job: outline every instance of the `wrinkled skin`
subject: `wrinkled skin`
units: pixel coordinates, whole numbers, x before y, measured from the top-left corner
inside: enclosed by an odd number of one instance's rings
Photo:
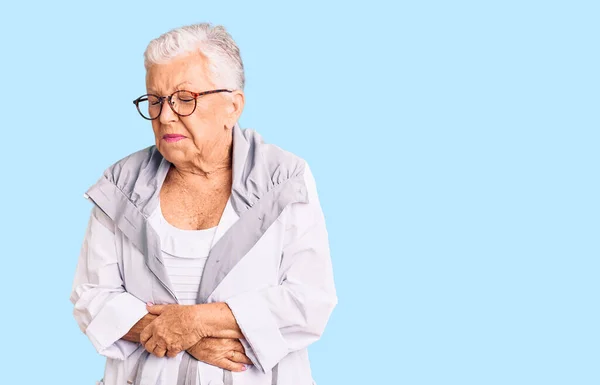
[[[185,305],[169,304],[167,305],[155,305],[148,308],[151,314],[159,315],[156,319],[144,329],[140,335],[140,341],[147,351],[159,357],[169,356],[174,357],[180,352],[188,349],[200,341],[202,337],[207,336],[202,334],[202,326],[197,306],[193,305]]]
[[[251,365],[252,361],[245,355],[245,351],[242,345],[238,339],[216,338],[212,338],[202,338],[198,343],[187,351],[198,360],[227,370],[238,372],[246,370],[246,366],[243,364]]]

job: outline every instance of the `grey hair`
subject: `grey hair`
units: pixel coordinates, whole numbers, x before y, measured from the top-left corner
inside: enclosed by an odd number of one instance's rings
[[[237,44],[222,25],[213,26],[209,23],[200,23],[177,28],[163,34],[149,43],[144,54],[144,65],[147,71],[152,64],[164,64],[176,58],[195,52],[200,52],[208,58],[211,75],[211,79],[218,88],[238,89],[243,90],[245,85],[244,67]]]

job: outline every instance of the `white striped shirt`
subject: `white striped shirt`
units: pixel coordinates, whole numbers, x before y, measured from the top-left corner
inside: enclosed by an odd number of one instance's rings
[[[163,217],[160,202],[157,208],[150,218],[150,222],[160,236],[163,261],[173,288],[180,303],[184,305],[195,304],[203,271],[217,227],[200,230],[183,230],[172,225]]]

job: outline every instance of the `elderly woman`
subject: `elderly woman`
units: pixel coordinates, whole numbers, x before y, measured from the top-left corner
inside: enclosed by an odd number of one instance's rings
[[[150,42],[145,53],[146,94],[133,101],[141,116],[151,122],[156,144],[134,153],[111,165],[84,196],[94,204],[77,266],[71,298],[77,323],[99,353],[107,357],[104,377],[99,384],[186,385],[194,384],[209,385],[313,385],[307,347],[320,338],[337,300],[333,279],[326,228],[313,176],[304,160],[275,146],[264,143],[256,131],[240,129],[237,123],[245,104],[243,66],[237,46],[223,27],[200,24],[173,30]]]

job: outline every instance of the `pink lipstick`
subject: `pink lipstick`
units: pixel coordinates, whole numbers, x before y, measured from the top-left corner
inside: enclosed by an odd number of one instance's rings
[[[165,134],[163,137],[164,140],[169,143],[177,142],[178,141],[186,138],[185,136],[177,134]]]

